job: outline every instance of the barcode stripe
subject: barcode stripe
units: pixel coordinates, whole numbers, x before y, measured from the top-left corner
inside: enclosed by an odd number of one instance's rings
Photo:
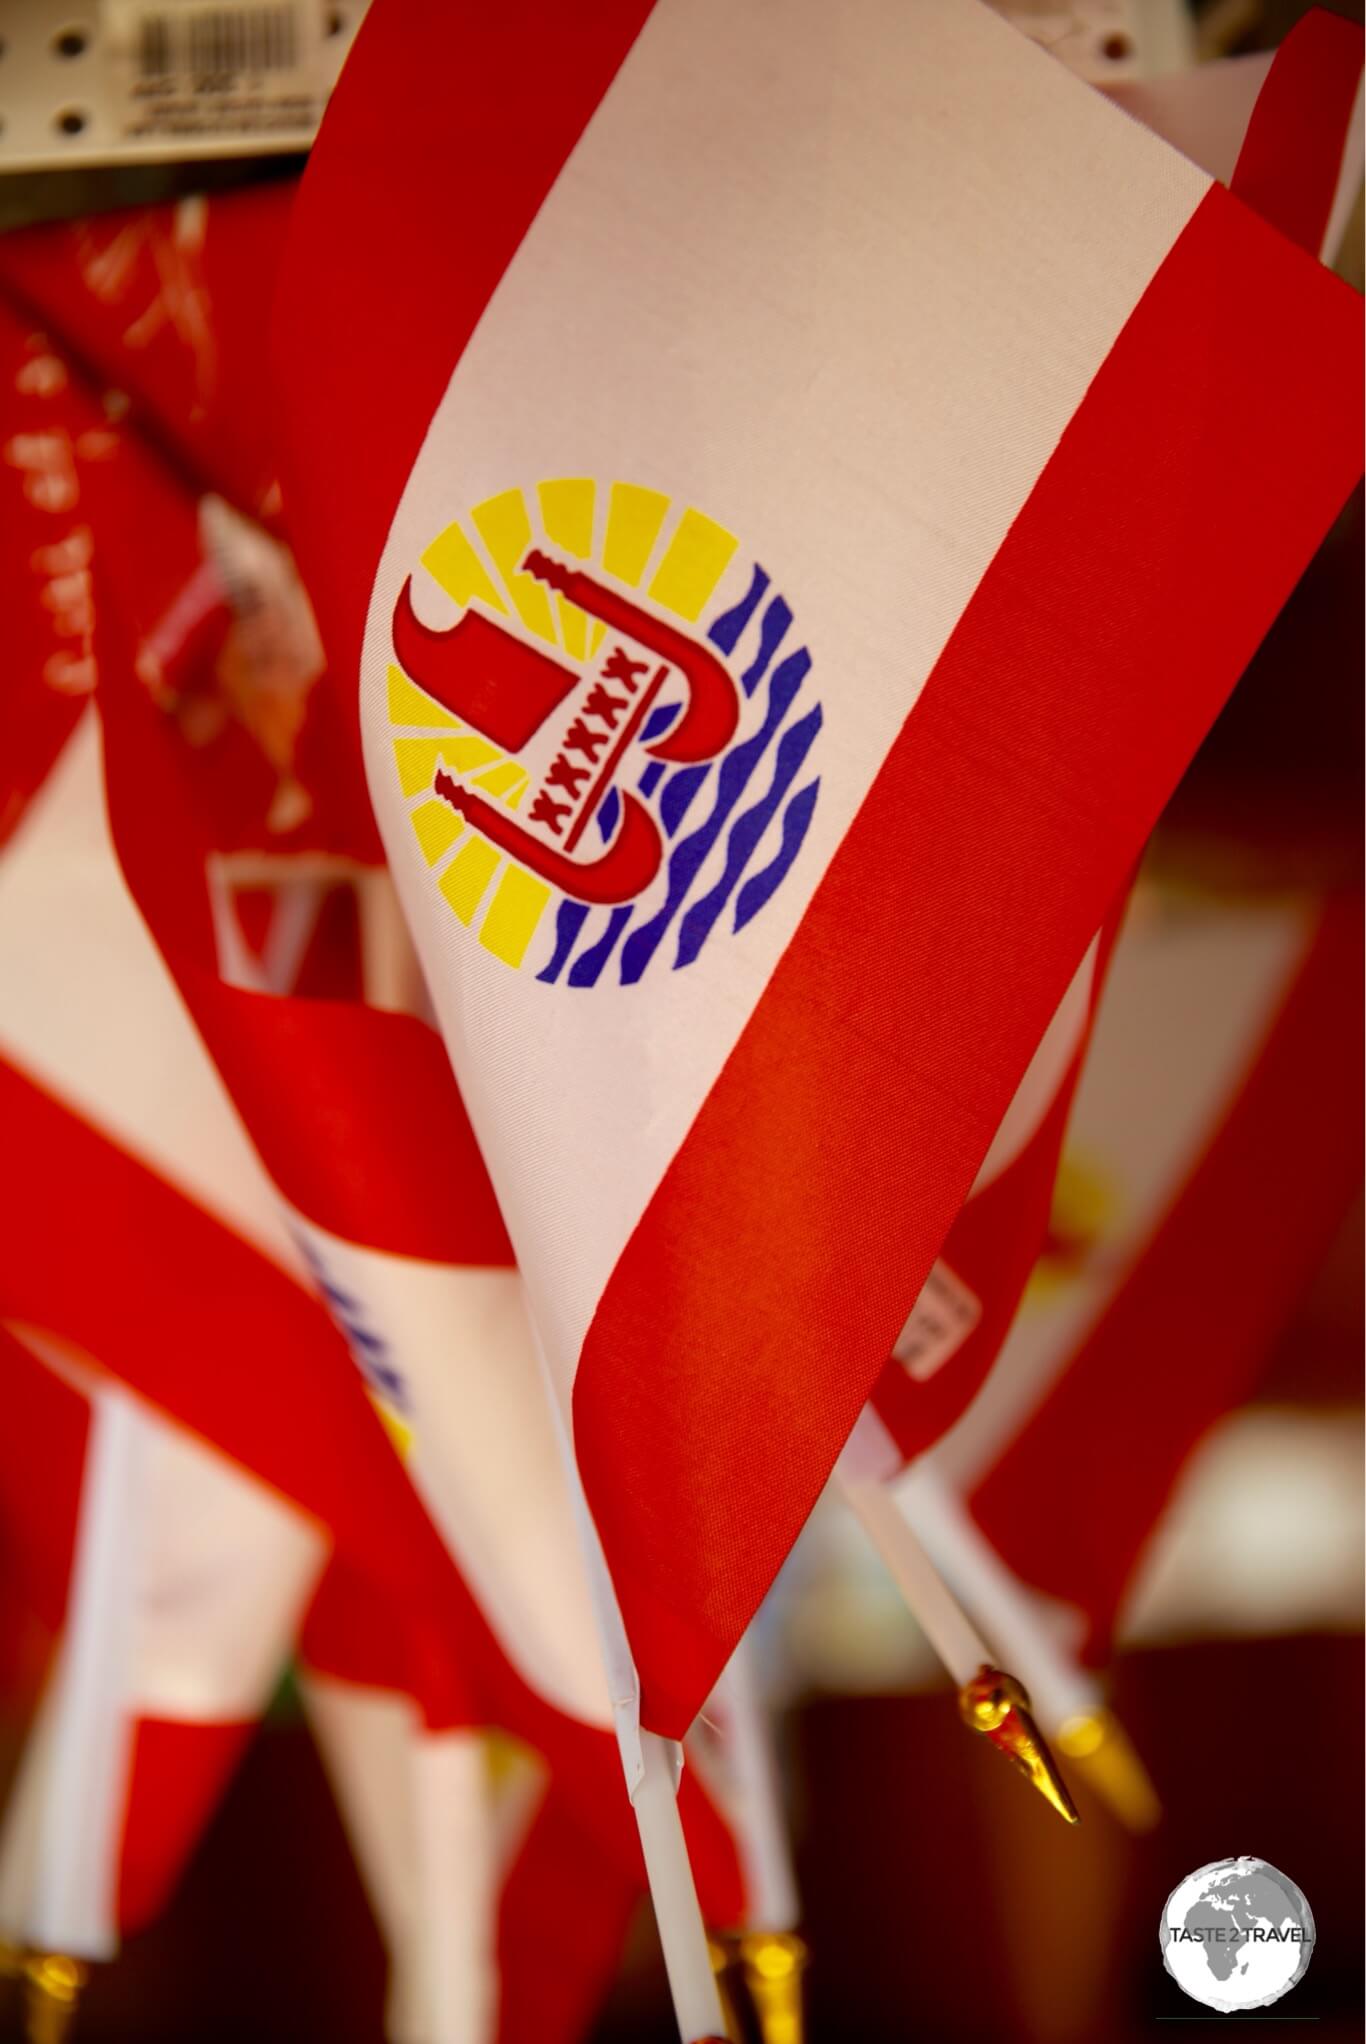
[[[147,80],[186,72],[197,80],[232,77],[244,73],[293,69],[298,61],[298,13],[293,5],[260,5],[236,8],[222,7],[151,14],[140,16],[137,50],[138,73]]]

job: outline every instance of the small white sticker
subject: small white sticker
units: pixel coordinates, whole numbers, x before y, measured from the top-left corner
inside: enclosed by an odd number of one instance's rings
[[[925,1381],[933,1375],[956,1353],[981,1320],[982,1302],[943,1260],[936,1261],[895,1345],[892,1353],[915,1381]]]

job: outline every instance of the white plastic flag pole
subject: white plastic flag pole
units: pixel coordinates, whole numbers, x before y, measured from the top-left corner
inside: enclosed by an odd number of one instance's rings
[[[641,1766],[632,1799],[677,2024],[683,2044],[702,2044],[702,2040],[723,2038],[726,2032],[677,1804],[677,1785],[681,1770],[681,1747],[641,1728],[636,1720]]]
[[[759,1685],[755,1644],[752,1629],[743,1636],[720,1680],[716,1699],[722,1718],[737,1807],[735,1831],[749,1905],[746,1922],[752,1930],[776,1932],[795,1931],[800,1917],[800,1904],[770,1725]]]
[[[536,1343],[585,1563],[627,1791],[635,1816],[681,2044],[707,2044],[707,2040],[725,2040],[726,2028],[677,1802],[677,1789],[683,1765],[682,1746],[643,1729],[640,1720],[640,1686],[619,1606],[584,1491],[564,1412],[537,1333]]]
[[[935,1567],[927,1551],[886,1486],[874,1480],[847,1476],[841,1467],[840,1480],[844,1496],[865,1529],[934,1650],[960,1689],[970,1683],[982,1667],[991,1665],[993,1659],[985,1643]]]
[[[892,1481],[903,1466],[900,1454],[872,1407],[865,1407],[836,1465],[836,1476],[847,1503],[857,1516],[936,1653],[960,1690],[994,1659],[980,1635],[958,1603],[892,1495]]]

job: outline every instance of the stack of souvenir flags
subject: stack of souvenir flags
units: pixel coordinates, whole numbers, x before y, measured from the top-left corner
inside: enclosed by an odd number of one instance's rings
[[[722,2025],[701,1923],[767,1936],[770,1973],[792,1964],[796,1912],[757,1723],[731,1658],[857,1424],[891,1442],[889,1469],[927,1456],[1017,1577],[1085,1612],[1098,1659],[1134,1559],[1198,1431],[1238,1397],[1349,1194],[1357,1157],[1337,1136],[1353,1032],[1335,997],[1354,956],[1355,905],[1328,903],[1205,1090],[1106,1283],[1034,1341],[1017,1307],[1048,1236],[1065,1133],[1145,837],[1360,472],[1360,302],[1318,259],[1340,233],[1361,36],[1311,20],[1268,74],[1228,191],[971,0],[625,1],[499,17],[375,0],[302,183],[13,236],[0,245],[7,593],[14,623],[0,829],[0,1078],[13,1192],[0,1245],[0,1368],[24,1419],[0,1460],[0,1525],[32,1574],[24,1597],[58,1646],[0,1853],[0,1931],[17,1944],[96,1959],[163,1901],[292,1651],[393,1963],[390,2035],[435,2044],[582,2034],[648,1876],[686,2044]],[[1122,1491],[1088,1436],[1101,1409],[1127,1429],[1136,1348],[1202,1395],[1155,1407]],[[678,1748],[727,1679],[737,1788]],[[1068,1484],[1067,1517],[1023,1509]],[[1200,1299],[1167,1339],[1173,1294]]]

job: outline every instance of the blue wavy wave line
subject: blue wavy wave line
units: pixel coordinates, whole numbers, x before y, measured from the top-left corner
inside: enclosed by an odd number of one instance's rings
[[[573,987],[591,986],[596,983],[632,913],[633,903],[612,908],[606,930],[597,942],[579,954],[569,972],[568,984]]]
[[[822,713],[819,703],[784,732],[778,746],[771,783],[764,795],[738,818],[729,833],[724,870],[712,888],[689,908],[681,921],[675,969],[694,961],[734,890],[807,755],[822,723]]]
[[[557,980],[573,949],[573,945],[588,915],[587,905],[567,899],[562,899],[557,909],[556,920],[556,938],[554,951],[549,963],[536,975],[538,982],[553,983]]]
[[[703,863],[756,768],[777,733],[811,665],[810,653],[803,647],[784,660],[771,677],[764,724],[749,739],[732,749],[721,762],[716,779],[716,796],[710,815],[698,828],[678,843],[669,861],[667,895],[660,909],[626,939],[621,956],[622,985],[637,983],[684,900]]]
[[[694,797],[711,770],[709,765],[703,764],[681,768],[670,777],[662,792],[660,800],[660,815],[666,834],[671,837],[676,833]]]
[[[595,819],[601,836],[604,842],[609,838],[615,825],[620,808],[620,797],[618,789],[613,785],[599,806]]]
[[[820,784],[818,776],[795,795],[783,813],[781,846],[773,859],[745,882],[737,897],[733,932],[738,932],[759,912],[779,886],[800,850],[813,814]]]
[[[756,562],[753,566],[750,586],[744,597],[734,606],[715,620],[708,633],[709,640],[728,655],[733,649],[769,584],[770,578],[766,571]]]
[[[752,696],[766,672],[792,621],[792,610],[781,596],[775,596],[765,609],[760,626],[760,643],[753,660],[740,676],[746,695]]]

